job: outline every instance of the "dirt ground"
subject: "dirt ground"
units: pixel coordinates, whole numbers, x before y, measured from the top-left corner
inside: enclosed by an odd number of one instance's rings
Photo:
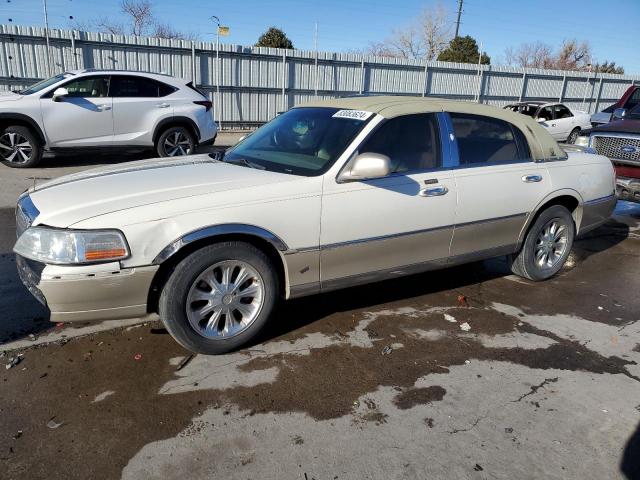
[[[48,322],[47,311],[29,296],[18,280],[10,249],[14,237],[11,195],[40,172],[18,173],[0,171],[0,313],[0,479],[162,478],[317,479],[474,478],[635,479],[640,477],[640,206],[620,202],[612,221],[576,243],[569,264],[559,276],[544,283],[531,283],[509,274],[504,258],[289,302],[281,306],[259,341],[235,353],[217,357],[193,356],[174,342],[155,317],[124,322],[54,326]],[[86,165],[43,168],[48,176]],[[21,362],[8,370],[3,365],[20,353]]]

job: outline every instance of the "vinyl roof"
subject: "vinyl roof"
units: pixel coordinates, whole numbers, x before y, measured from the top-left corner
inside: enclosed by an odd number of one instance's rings
[[[527,138],[533,158],[539,160],[562,157],[566,156],[552,136],[541,126],[529,116],[492,106],[468,102],[455,101],[444,99],[403,96],[363,96],[314,101],[298,105],[297,107],[327,107],[354,110],[362,110],[375,113],[385,118],[392,118],[403,115],[423,113],[445,112],[481,115],[504,120],[518,127]]]

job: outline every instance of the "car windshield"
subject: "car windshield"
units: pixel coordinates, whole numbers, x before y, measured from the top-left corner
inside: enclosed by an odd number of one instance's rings
[[[534,117],[537,110],[537,106],[533,105],[523,104],[516,104],[512,105],[505,106],[505,109],[532,117]]]
[[[28,88],[18,92],[19,94],[24,95],[28,95],[36,93],[54,84],[72,76],[74,74],[68,73],[62,73],[36,83]]]
[[[367,112],[354,111],[331,108],[304,107],[291,109],[260,128],[225,154],[224,162],[237,163],[245,166],[305,176],[320,175],[329,169],[372,116]]]

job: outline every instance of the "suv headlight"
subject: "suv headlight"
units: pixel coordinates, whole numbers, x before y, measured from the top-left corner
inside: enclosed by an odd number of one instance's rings
[[[43,227],[32,227],[23,232],[14,247],[14,252],[19,255],[40,262],[52,264],[83,264],[115,261],[127,258],[130,253],[128,246],[123,234],[117,230],[66,230]]]
[[[578,146],[587,147],[589,146],[589,141],[590,137],[588,136],[578,136],[575,141],[574,144]]]

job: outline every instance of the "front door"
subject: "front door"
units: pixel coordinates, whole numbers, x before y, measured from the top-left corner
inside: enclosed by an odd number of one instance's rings
[[[323,289],[327,289],[391,277],[425,269],[432,265],[444,264],[448,259],[456,206],[456,187],[452,171],[443,169],[438,123],[435,114],[420,114],[398,117],[386,121],[366,140],[357,153],[372,152],[387,155],[391,160],[393,173],[386,178],[340,183],[335,178],[326,178],[323,192],[321,226],[321,280]]]
[[[528,215],[551,190],[551,183],[545,164],[532,161],[526,138],[518,128],[505,121],[485,116],[451,113],[451,118],[459,155],[459,168],[454,172],[458,190],[458,205],[451,251],[452,261],[459,262],[509,253],[513,252]]]
[[[44,126],[48,140],[49,146],[61,148],[68,147],[99,146],[111,146],[113,138],[112,100],[108,96],[109,76],[97,75],[72,80],[62,86],[68,90],[68,96],[59,98],[57,102],[53,100],[53,90],[41,97],[40,102]]]
[[[563,134],[561,128],[555,120],[554,113],[554,108],[551,106],[546,106],[548,107],[541,108],[538,112],[536,119],[556,140],[563,140],[562,136]]]

